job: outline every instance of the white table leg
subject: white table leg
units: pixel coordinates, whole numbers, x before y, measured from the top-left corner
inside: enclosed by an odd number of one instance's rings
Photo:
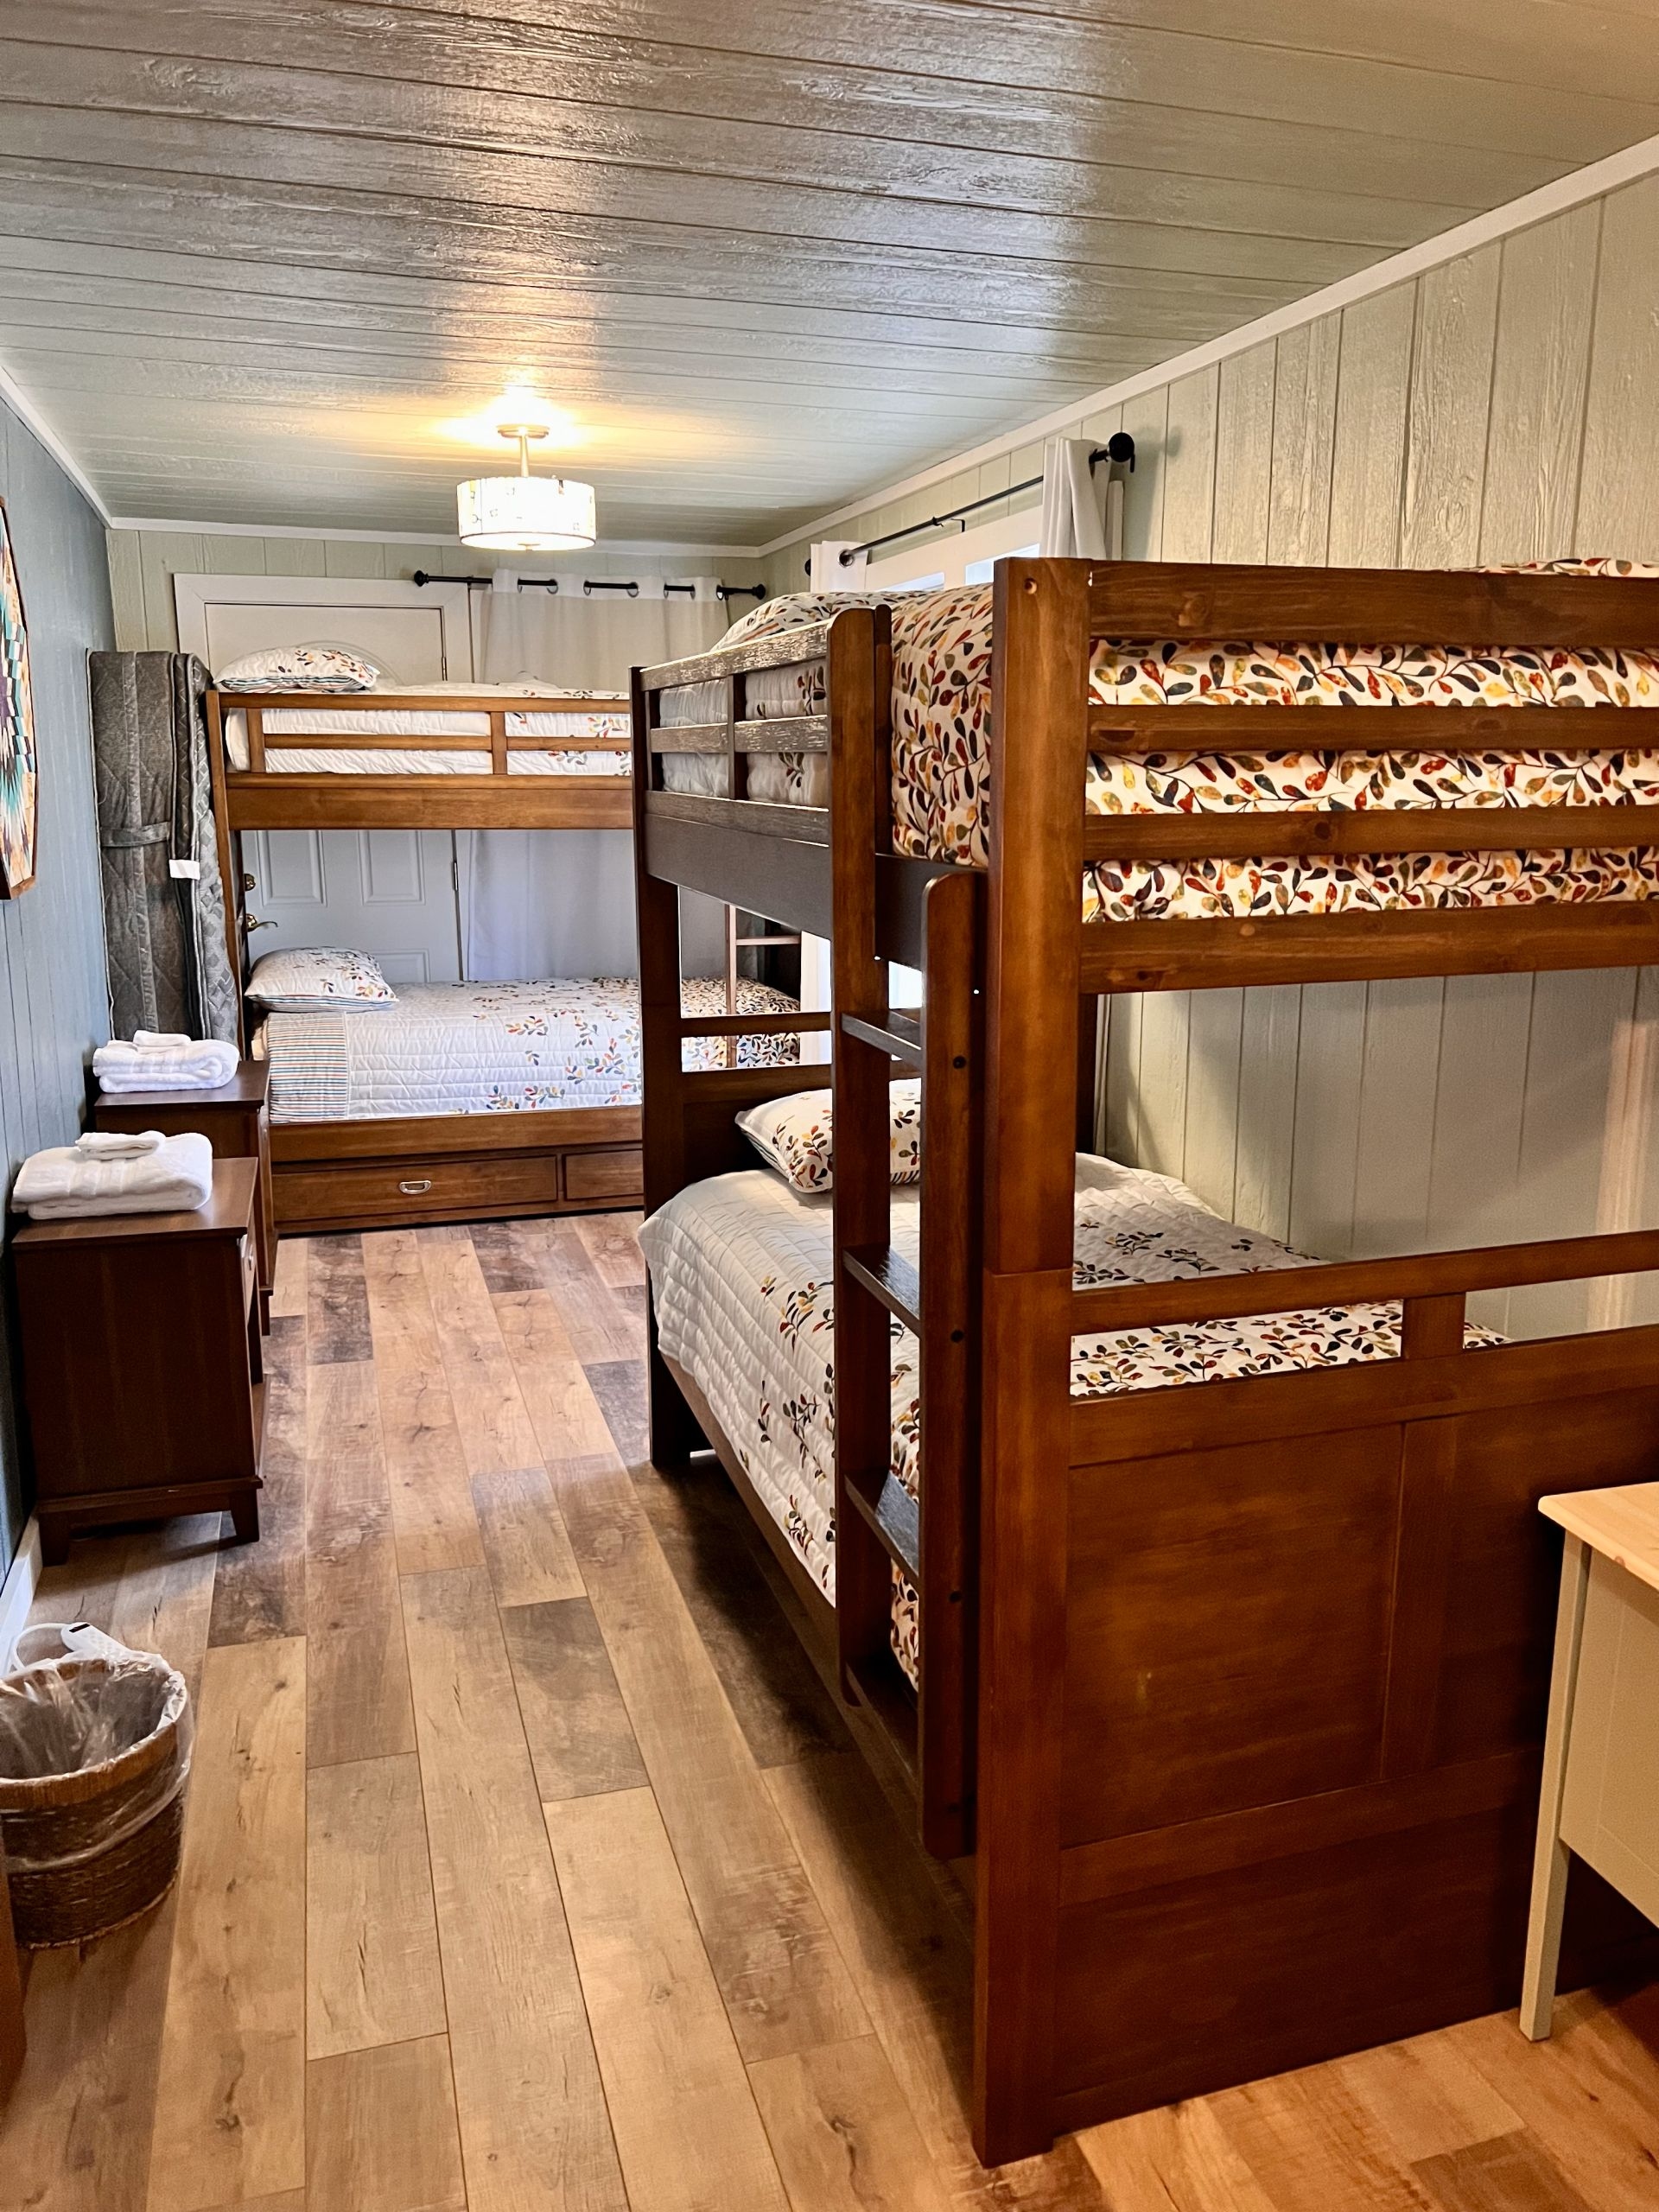
[[[1582,1541],[1568,1534],[1565,1545],[1548,1710],[1534,1872],[1519,2024],[1522,2033],[1535,2041],[1550,2035],[1570,1853],[1560,1839],[1560,1826],[1589,1570],[1589,1549]]]

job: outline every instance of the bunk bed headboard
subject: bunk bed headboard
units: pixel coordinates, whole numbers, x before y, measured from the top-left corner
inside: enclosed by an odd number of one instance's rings
[[[646,817],[651,730],[645,671],[635,670],[632,679],[634,748],[633,817],[642,1034],[645,1210],[651,1211],[690,1182],[753,1164],[753,1153],[734,1121],[746,1107],[807,1087],[799,1065],[688,1071],[682,1067],[682,1047],[687,1033],[756,1033],[772,1030],[812,1033],[828,1028],[828,1015],[726,1016],[698,1020],[689,1031],[681,1010],[680,883],[688,878],[653,873],[648,863],[652,837]],[[756,883],[722,888],[716,871],[709,870],[705,882],[690,878],[689,887],[741,901],[747,910],[772,913],[783,900],[764,905]],[[793,921],[797,917],[785,910],[779,918]]]

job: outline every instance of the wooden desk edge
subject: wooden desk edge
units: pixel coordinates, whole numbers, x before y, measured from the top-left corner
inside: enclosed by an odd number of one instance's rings
[[[1659,1591],[1659,1481],[1542,1497],[1538,1510],[1566,1530],[1650,1587]]]

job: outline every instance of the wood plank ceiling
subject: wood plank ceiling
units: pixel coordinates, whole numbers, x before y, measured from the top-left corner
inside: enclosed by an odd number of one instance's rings
[[[511,378],[529,378],[573,419],[562,464],[597,481],[606,536],[749,543],[1197,343],[1659,130],[1659,0],[0,0],[0,357],[119,513],[412,534],[454,530],[453,486],[481,450],[457,431]]]

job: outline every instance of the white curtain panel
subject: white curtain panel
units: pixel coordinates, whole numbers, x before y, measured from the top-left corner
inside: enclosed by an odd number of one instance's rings
[[[1105,516],[1106,488],[1104,480],[1097,485],[1088,460],[1095,442],[1088,439],[1052,438],[1044,448],[1044,479],[1039,550],[1044,557],[1106,558],[1109,551]]]
[[[639,578],[637,598],[613,588],[584,594],[581,577],[565,576],[556,594],[534,589],[496,590],[480,594],[479,667],[487,683],[538,679],[563,688],[609,690],[626,696],[631,669],[702,652],[715,642],[734,619],[716,594],[717,578],[704,577],[674,580],[695,586],[695,598],[679,592],[665,596],[663,578]]]
[[[465,970],[470,981],[490,982],[634,975],[638,967],[630,833],[625,830],[571,831],[496,830],[461,834],[468,849],[462,858]]]
[[[808,582],[810,593],[822,595],[855,592],[863,588],[868,556],[857,549],[858,541],[822,541],[810,544]],[[845,552],[853,557],[844,563],[840,556]]]
[[[635,974],[638,967],[630,836],[626,831],[503,830],[461,833],[464,959],[467,979],[484,982]],[[537,680],[564,688],[626,693],[631,669],[706,651],[733,620],[710,578],[695,578],[696,596],[664,595],[662,580],[640,578],[638,598],[613,590],[584,595],[580,578],[563,580],[559,592],[499,590],[480,595],[479,664],[486,682]]]

